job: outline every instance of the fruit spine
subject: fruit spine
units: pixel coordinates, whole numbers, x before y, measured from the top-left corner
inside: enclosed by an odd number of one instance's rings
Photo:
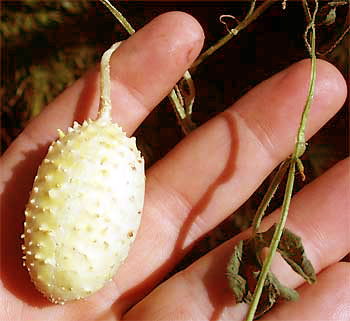
[[[136,138],[128,138],[121,128],[111,122],[111,109],[109,67],[110,57],[119,44],[117,43],[104,53],[101,63],[101,94],[99,115],[95,121],[89,120],[80,125],[76,121],[66,134],[59,130],[59,139],[51,144],[47,154],[39,167],[25,212],[25,218],[22,249],[24,253],[23,263],[27,268],[34,285],[53,303],[63,303],[67,301],[84,298],[102,288],[107,281],[111,279],[127,256],[140,224],[143,205],[145,185],[144,162],[136,146]]]

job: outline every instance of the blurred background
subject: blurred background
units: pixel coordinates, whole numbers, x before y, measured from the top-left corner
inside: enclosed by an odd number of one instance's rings
[[[52,0],[48,1],[26,0],[24,1],[0,1],[1,20],[0,24],[1,44],[1,154],[5,150],[31,119],[61,92],[89,69],[97,64],[103,52],[114,42],[126,39],[128,35],[106,8],[97,1]],[[306,21],[301,1],[288,1],[286,10],[282,10],[282,1],[278,1],[222,48],[200,65],[193,77],[197,93],[193,113],[193,121],[199,125],[226,109],[255,85],[279,71],[308,56],[303,39]],[[206,35],[205,50],[227,34],[226,27],[218,20],[221,15],[232,15],[241,21],[250,8],[250,1],[204,1],[156,2],[120,1],[117,7],[137,30],[161,13],[174,10],[184,11],[192,15],[201,23]],[[307,182],[302,182],[297,176],[296,191],[348,155],[348,104],[349,98],[336,116],[317,134],[310,140],[307,152],[302,159],[306,168]],[[184,137],[170,103],[166,98],[150,115],[138,129],[135,134],[148,167],[162,157],[179,141]],[[178,267],[180,269],[222,242],[249,226],[271,178],[268,178],[250,199],[235,213],[201,240]],[[321,1],[317,29],[317,50],[322,53],[331,48],[349,24],[349,1]],[[332,62],[343,74],[349,85],[349,32],[335,48],[322,58]],[[271,204],[269,212],[280,206],[283,193],[282,189]],[[339,4],[335,9],[334,2]]]

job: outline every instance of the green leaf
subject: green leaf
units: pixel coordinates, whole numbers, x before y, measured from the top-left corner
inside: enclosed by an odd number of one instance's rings
[[[227,276],[229,285],[232,290],[237,303],[245,302],[249,304],[252,302],[254,290],[257,285],[263,264],[261,257],[261,253],[264,248],[269,247],[276,228],[276,224],[266,231],[261,233],[256,233],[254,238],[240,241],[234,248],[233,253],[227,265]],[[293,270],[302,276],[310,283],[315,282],[316,278],[311,262],[307,259],[301,238],[293,233],[289,229],[284,229],[277,249],[286,262],[291,266]],[[297,300],[299,296],[296,291],[283,285],[272,272],[268,272],[257,308],[255,315],[255,319],[261,316],[273,307],[275,303],[282,299],[287,300]]]
[[[269,272],[265,281],[262,293],[257,310],[256,311],[255,318],[258,318],[264,314],[272,308],[280,299],[291,300],[296,301],[299,297],[298,292],[281,284],[275,275],[271,272]],[[260,273],[254,272],[254,277],[257,283]]]
[[[290,231],[289,229],[285,228],[282,234],[277,250],[294,271],[300,275],[310,284],[316,282],[316,275],[313,267],[311,262],[307,257],[300,237]],[[257,250],[260,256],[261,250],[265,247],[269,247],[271,241],[276,227],[275,223],[270,229],[265,232],[257,234],[256,244]]]
[[[260,247],[265,247],[269,245],[265,240],[269,240],[271,231],[267,231],[264,239],[264,233],[259,233],[258,237],[260,242],[256,243],[256,239],[241,240],[234,248],[233,253],[227,265],[227,276],[230,288],[232,289],[236,302],[237,303],[245,302],[249,304],[251,301],[262,267],[257,257],[257,253],[259,252],[255,246],[255,244],[259,244]],[[264,286],[257,310],[256,317],[259,317],[272,308],[275,303],[280,299],[295,300],[298,298],[298,293],[294,290],[288,288],[280,283],[276,277],[270,272],[269,272],[266,280]]]
[[[324,25],[328,26],[334,23],[336,19],[336,7],[332,8],[331,8],[328,13],[326,17],[323,22]]]
[[[253,273],[260,272],[260,265],[256,258],[255,249],[251,240],[241,240],[234,248],[233,253],[228,263],[226,272],[229,283],[229,285],[233,292],[237,303],[244,302],[250,302],[251,297],[253,292],[256,285],[256,280],[254,277]]]
[[[299,296],[298,292],[295,290],[287,287],[280,283],[276,276],[271,272],[270,271],[269,275],[272,281],[276,286],[278,288],[280,297],[286,300],[290,301],[294,301],[298,300]]]
[[[229,285],[233,292],[237,303],[243,302],[247,294],[247,289],[246,287],[247,283],[244,277],[242,277],[239,273],[242,261],[243,245],[243,239],[234,248],[234,250],[227,267],[227,276],[229,283]]]
[[[283,233],[278,247],[278,251],[295,272],[302,276],[307,282],[311,284],[316,282],[316,275],[315,271],[311,262],[307,257],[300,237],[296,235],[286,228]]]
[[[255,318],[258,318],[271,309],[278,299],[280,295],[278,287],[274,281],[278,279],[274,278],[273,278],[271,273],[268,273],[264,284],[262,294],[259,301],[259,304],[256,311]],[[255,274],[256,280],[257,281],[259,277],[260,272],[259,274]]]

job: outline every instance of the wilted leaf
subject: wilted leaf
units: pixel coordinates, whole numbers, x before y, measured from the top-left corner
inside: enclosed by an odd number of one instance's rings
[[[281,299],[290,300],[296,301],[299,297],[298,292],[283,285],[282,285],[273,273],[270,271],[267,275],[258,307],[256,311],[255,318],[258,318],[271,309],[276,302]],[[261,273],[253,273],[257,282]]]
[[[242,261],[243,243],[242,239],[235,247],[227,268],[227,276],[229,283],[229,285],[233,292],[237,303],[243,302],[244,299],[247,293],[247,289],[246,286],[247,282],[239,273]]]
[[[270,246],[271,241],[277,225],[273,225],[270,229],[262,233],[257,233],[254,239],[242,240],[235,247],[227,267],[227,275],[230,287],[234,294],[237,303],[243,302],[250,303],[261,272],[263,262],[260,259],[262,249]],[[314,270],[311,263],[307,258],[300,238],[289,230],[284,228],[277,250],[291,267],[299,274],[303,276],[310,283],[314,282],[316,278]],[[255,316],[256,319],[272,308],[275,303],[280,299],[291,300],[297,300],[299,296],[296,291],[287,287],[280,283],[276,276],[272,272],[268,272]]]
[[[236,302],[239,303],[243,302],[250,303],[262,268],[261,264],[256,257],[258,252],[255,246],[255,240],[249,239],[248,240],[240,241],[234,248],[234,250],[227,267],[227,276],[230,288],[232,289]],[[282,285],[274,275],[270,271],[266,278],[256,314],[257,318],[272,308],[275,303],[280,299],[292,300],[296,300],[298,296],[297,292]],[[259,239],[263,244],[266,240],[260,234]],[[266,236],[270,236],[268,232]]]
[[[332,8],[328,13],[324,21],[323,20],[323,24],[327,26],[333,24],[335,22],[336,18],[336,8]]]
[[[273,278],[272,274],[268,273],[263,287],[262,294],[259,301],[259,305],[258,306],[255,314],[255,318],[259,317],[271,309],[276,302],[279,297],[279,291],[278,287],[275,282],[276,278]],[[256,280],[258,280],[260,273],[259,274],[255,274]]]
[[[316,275],[315,271],[311,262],[307,257],[300,237],[296,235],[286,228],[283,232],[278,248],[279,252],[286,261],[292,268],[292,269],[304,278],[308,283],[312,283],[316,282]]]
[[[235,297],[237,303],[244,302],[250,302],[251,297],[256,285],[256,280],[253,274],[257,272],[258,274],[261,269],[260,265],[256,258],[255,250],[253,242],[249,238],[249,240],[240,241],[234,248],[234,250],[227,267],[227,276],[229,283],[230,287],[234,293]]]
[[[274,284],[275,284],[279,291],[279,296],[284,299],[290,301],[294,301],[298,300],[299,296],[298,292],[295,290],[287,287],[280,283],[276,276],[272,273],[270,271],[269,275],[272,281],[270,281]]]
[[[300,237],[293,233],[289,230],[285,228],[282,234],[277,250],[288,264],[291,266],[294,271],[300,275],[309,283],[314,283],[316,280],[316,275],[312,264],[307,257]],[[257,251],[260,253],[263,247],[269,247],[270,244],[276,227],[276,223],[270,229],[262,233],[258,233],[257,238]]]

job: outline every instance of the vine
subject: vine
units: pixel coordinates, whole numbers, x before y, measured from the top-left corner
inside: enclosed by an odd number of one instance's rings
[[[253,222],[253,233],[251,238],[240,242],[235,246],[227,268],[228,281],[237,302],[246,302],[250,304],[245,321],[251,321],[271,309],[278,299],[297,300],[298,294],[295,290],[285,287],[270,270],[274,255],[278,251],[289,265],[309,283],[314,283],[317,279],[311,262],[307,258],[301,239],[285,227],[292,195],[296,169],[301,174],[302,180],[305,180],[304,167],[300,159],[306,149],[305,130],[314,95],[316,76],[316,36],[315,23],[318,10],[318,0],[314,0],[314,9],[312,15],[310,10],[308,0],[303,0],[303,5],[307,20],[307,25],[304,36],[305,43],[311,57],[310,80],[308,94],[296,136],[296,141],[293,154],[282,163],[271,183],[255,215]],[[196,128],[191,119],[192,109],[195,93],[191,73],[195,72],[199,65],[257,18],[277,0],[266,0],[256,9],[256,0],[251,0],[250,9],[241,23],[236,17],[229,15],[221,15],[220,20],[226,27],[228,34],[222,38],[198,57],[189,70],[184,75],[183,79],[174,87],[169,96],[185,134]],[[260,224],[267,208],[276,191],[288,171],[287,179],[279,222],[271,227],[268,231],[259,232]],[[113,14],[130,34],[135,32],[129,23],[116,8],[112,6],[108,0],[100,0]],[[230,18],[238,22],[235,28],[229,29],[223,18]],[[262,252],[263,248],[269,248],[266,258],[262,260]],[[283,0],[281,6],[286,9],[287,1]],[[342,35],[335,45],[340,42],[344,35]],[[251,289],[252,283],[256,285]]]
[[[235,295],[237,302],[246,302],[250,304],[245,321],[251,321],[255,318],[260,316],[271,308],[280,297],[289,300],[295,300],[298,296],[295,291],[282,285],[270,270],[271,264],[276,251],[280,252],[282,256],[292,268],[310,283],[315,282],[316,276],[311,263],[307,258],[300,238],[285,228],[293,189],[296,167],[305,181],[304,168],[300,159],[306,149],[305,130],[314,95],[316,76],[316,65],[315,42],[316,37],[315,24],[316,15],[318,10],[318,1],[315,0],[314,10],[311,16],[307,0],[303,0],[309,22],[306,28],[304,38],[311,57],[311,66],[309,90],[296,138],[296,142],[294,151],[290,158],[282,163],[258,209],[253,222],[253,234],[251,239],[241,241],[235,248],[227,269],[229,283]],[[266,232],[258,233],[261,221],[267,207],[288,169],[288,175],[279,222]],[[253,293],[246,288],[250,277],[256,284]],[[265,246],[269,248],[266,258],[262,261],[262,250]],[[309,43],[308,36],[311,29],[311,44]],[[246,259],[242,260],[243,255]]]

